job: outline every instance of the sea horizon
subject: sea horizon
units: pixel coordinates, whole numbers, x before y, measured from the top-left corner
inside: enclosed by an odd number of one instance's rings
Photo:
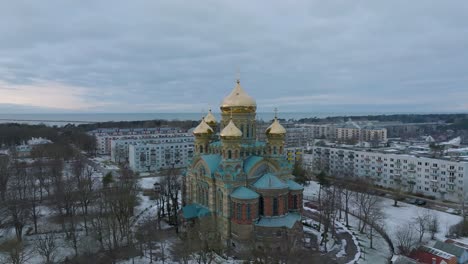
[[[170,120],[168,121],[178,120],[182,121],[187,120],[200,120],[204,116],[200,113],[0,113],[0,123],[15,123],[38,124],[55,125],[62,126],[69,123],[76,124],[84,123],[130,121],[163,120]],[[287,120],[296,120],[304,118],[321,118],[341,116],[357,116],[380,115],[407,114],[458,114],[455,112],[433,112],[383,112],[379,113],[373,112],[289,112],[283,112],[278,114],[279,118]],[[257,112],[257,119],[265,121],[273,119],[275,114],[274,112]],[[215,112],[214,115],[219,119],[221,115],[219,112]]]

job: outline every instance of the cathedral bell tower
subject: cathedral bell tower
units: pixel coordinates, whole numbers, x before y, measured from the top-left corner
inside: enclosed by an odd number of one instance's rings
[[[250,144],[255,143],[256,137],[256,108],[257,108],[255,100],[244,91],[240,84],[240,80],[237,80],[235,88],[232,91],[227,97],[225,97],[220,107],[222,119],[221,124],[221,129],[227,126],[231,119],[235,126],[242,132],[242,136],[243,143]]]

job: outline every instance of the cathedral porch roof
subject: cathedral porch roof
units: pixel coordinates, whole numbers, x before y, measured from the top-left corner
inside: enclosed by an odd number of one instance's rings
[[[243,200],[255,199],[259,197],[259,194],[252,190],[243,186],[237,188],[231,193],[231,197],[238,199],[245,199]]]
[[[281,227],[292,228],[296,222],[300,221],[301,219],[301,215],[297,213],[288,213],[288,214],[278,217],[264,217],[260,218],[256,224],[257,226],[268,227]]]
[[[206,208],[198,204],[191,204],[184,206],[182,209],[183,216],[185,219],[189,219],[202,217],[210,215],[210,211]]]

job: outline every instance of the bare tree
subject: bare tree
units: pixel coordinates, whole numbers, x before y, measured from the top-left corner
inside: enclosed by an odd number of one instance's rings
[[[380,203],[379,205],[379,200],[377,200],[377,203],[373,204],[374,205],[369,208],[369,214],[367,218],[369,222],[369,226],[368,228],[369,232],[368,235],[370,242],[369,248],[373,248],[373,244],[374,232],[376,228],[383,229],[383,224],[385,217],[385,215],[381,208]]]
[[[402,255],[409,255],[412,249],[416,246],[417,242],[417,240],[415,232],[411,223],[406,223],[408,224],[404,225],[395,232],[396,241],[397,247]]]
[[[10,179],[11,169],[11,162],[9,156],[5,155],[0,155],[0,197],[2,201],[5,201],[5,197],[7,189],[8,183],[9,177]]]
[[[437,216],[434,214],[433,213],[430,217],[428,224],[428,229],[431,235],[431,238],[432,240],[435,239],[435,234],[440,231],[440,223]]]
[[[7,189],[5,200],[3,202],[1,207],[4,211],[6,218],[6,223],[9,224],[15,228],[16,238],[20,243],[22,240],[23,228],[28,222],[30,218],[30,208],[28,203],[27,190],[26,163],[19,163],[15,161],[14,172],[11,177],[8,184]]]
[[[430,221],[430,217],[429,212],[428,210],[421,213],[419,212],[417,216],[415,217],[414,218],[415,229],[416,229],[419,235],[418,241],[421,243],[424,236],[424,235],[428,229],[428,228]]]
[[[7,256],[3,258],[3,262],[1,263],[10,264],[21,264],[28,263],[32,256],[32,252],[24,246],[23,242],[16,240],[11,240],[1,245],[6,249],[7,253]]]
[[[58,247],[55,240],[56,239],[54,234],[50,233],[39,237],[36,241],[35,246],[37,252],[44,258],[45,264],[51,264],[55,262],[56,255]]]

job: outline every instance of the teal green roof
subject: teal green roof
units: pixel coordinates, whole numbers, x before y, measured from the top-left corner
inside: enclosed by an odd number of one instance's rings
[[[197,204],[189,204],[191,205],[187,205],[182,208],[183,216],[185,219],[189,219],[202,217],[210,215],[210,211],[208,209]]]
[[[263,217],[258,220],[256,224],[257,226],[270,227],[281,227],[292,228],[296,222],[300,221],[301,220],[301,216],[297,213],[289,213],[285,215],[278,217]]]
[[[212,154],[208,155],[203,155],[201,158],[205,161],[209,168],[211,174],[213,174],[216,170],[218,167],[221,161],[221,156],[217,154]]]
[[[266,173],[268,174],[265,174],[256,181],[253,185],[255,188],[260,189],[281,189],[288,188],[288,185],[274,175],[270,173]]]
[[[249,157],[245,159],[243,164],[244,172],[247,173],[260,161],[263,160],[263,157],[257,156],[249,156]]]
[[[456,256],[459,258],[462,256],[465,251],[464,249],[452,244],[441,242],[443,241],[437,241],[433,247],[437,249],[441,250],[445,252]]]
[[[259,197],[259,194],[252,190],[248,188],[242,186],[237,188],[231,193],[231,197],[239,199],[255,199]]]
[[[304,188],[303,186],[299,184],[292,180],[287,180],[286,183],[288,186],[290,190],[303,190]]]

